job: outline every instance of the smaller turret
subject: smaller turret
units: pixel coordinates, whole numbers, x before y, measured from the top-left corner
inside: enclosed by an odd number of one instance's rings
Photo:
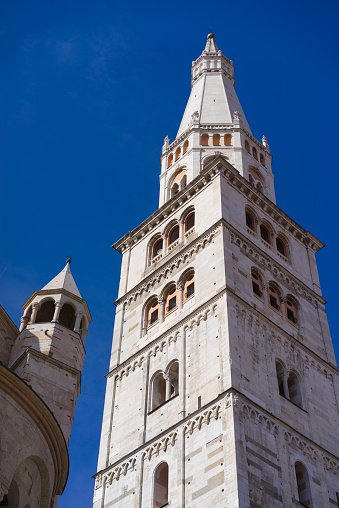
[[[68,442],[71,430],[77,396],[80,394],[81,376],[85,355],[85,340],[88,333],[88,326],[91,322],[91,316],[86,301],[83,300],[70,271],[70,257],[64,269],[53,279],[39,291],[35,291],[23,306],[24,313],[21,319],[20,332],[12,348],[8,366],[36,391],[49,407],[58,421]]]

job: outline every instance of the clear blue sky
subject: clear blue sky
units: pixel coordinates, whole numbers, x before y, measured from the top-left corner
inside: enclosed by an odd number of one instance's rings
[[[70,446],[70,478],[58,508],[91,508],[94,482],[91,478],[96,469],[105,386],[104,376],[108,367],[121,258],[110,245],[149,216],[158,207],[159,159],[164,136],[174,139],[190,92],[190,66],[204,48],[207,33],[212,29],[220,49],[234,62],[237,92],[254,135],[259,139],[265,134],[271,148],[278,206],[328,245],[317,256],[324,297],[328,300],[327,310],[337,353],[339,348],[337,313],[338,271],[337,204],[338,166],[337,161],[338,131],[338,1],[232,2],[117,2],[106,0],[31,0],[2,0],[0,8],[0,123],[0,210],[1,224],[0,283],[1,303],[15,322],[19,325],[22,305],[35,290],[41,288],[62,269],[69,254],[73,257],[71,268],[81,293],[88,303],[93,319],[89,332],[81,395],[78,399]]]

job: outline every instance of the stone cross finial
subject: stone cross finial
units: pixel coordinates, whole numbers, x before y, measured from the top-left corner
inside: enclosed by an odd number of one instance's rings
[[[262,143],[265,148],[268,152],[270,151],[269,146],[267,142],[267,139],[264,135],[262,138]]]
[[[170,141],[168,136],[166,136],[164,140],[164,145],[163,143],[162,151],[163,153],[167,151],[169,145],[169,141]]]

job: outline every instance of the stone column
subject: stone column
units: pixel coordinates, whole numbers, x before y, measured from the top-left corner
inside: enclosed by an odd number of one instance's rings
[[[20,325],[19,332],[22,332],[26,327],[29,321],[29,317],[25,316],[22,316],[20,321]]]
[[[268,296],[267,292],[268,288],[268,284],[262,284],[263,294],[264,302],[266,309],[268,306]]]
[[[168,401],[171,397],[171,383],[172,379],[170,375],[165,373],[162,375],[166,382],[166,401]]]
[[[179,242],[182,242],[183,241],[184,229],[184,224],[181,220],[179,223]]]
[[[285,318],[286,316],[286,304],[287,298],[284,296],[282,296],[279,298],[280,302],[281,310],[280,308],[283,317]]]
[[[80,312],[77,312],[76,315],[76,320],[74,328],[74,331],[77,333],[79,333],[81,320],[83,316],[84,315]]]
[[[31,318],[29,322],[30,324],[34,324],[36,319],[37,313],[40,308],[40,304],[36,302],[35,302],[32,307],[32,311]]]
[[[56,302],[55,305],[55,309],[53,317],[52,322],[58,322],[61,309],[63,305],[64,304],[60,302]]]
[[[178,293],[178,309],[181,310],[182,310],[183,306],[183,291],[184,285],[182,281],[178,281],[180,282],[177,282],[176,286]]]
[[[159,322],[162,323],[163,323],[164,319],[164,316],[165,304],[163,295],[160,295],[158,298],[158,302],[160,306],[159,313]]]

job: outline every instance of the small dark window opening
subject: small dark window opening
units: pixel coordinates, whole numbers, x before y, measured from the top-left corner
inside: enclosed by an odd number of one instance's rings
[[[151,324],[155,323],[158,319],[158,309],[154,310],[151,314],[150,323]]]
[[[171,298],[170,297],[168,304],[168,311],[170,311],[177,307],[176,300],[176,296],[175,296]]]
[[[278,238],[276,240],[277,251],[285,257],[287,257],[286,254],[286,250],[284,242]]]
[[[252,230],[254,231],[254,221],[252,216],[247,212],[246,213],[246,226]]]
[[[278,304],[276,297],[275,297],[272,295],[270,295],[270,306],[276,309],[276,310],[280,310],[280,306]]]
[[[194,227],[195,223],[195,215],[193,212],[189,217],[186,223],[186,231],[187,231]]]
[[[179,237],[179,226],[175,226],[171,231],[169,237],[169,245],[176,241]]]
[[[194,293],[194,282],[191,283],[191,284],[187,286],[187,291],[186,296],[187,298],[193,295]]]
[[[268,243],[270,243],[270,235],[268,230],[265,226],[261,225],[260,228],[260,230],[261,238]]]
[[[201,396],[198,396],[198,409],[202,408],[201,407]]]
[[[55,304],[53,300],[48,300],[43,303],[38,311],[35,322],[37,323],[50,322],[52,321],[54,314]]]
[[[153,248],[153,257],[155,257],[162,253],[163,245],[163,240],[161,239],[159,239],[155,244]]]
[[[252,285],[253,291],[257,296],[262,297],[262,292],[260,289],[259,281],[259,277],[254,273],[252,273]]]
[[[74,329],[76,317],[75,318],[75,313],[74,308],[70,305],[68,304],[64,304],[60,311],[59,322],[62,325],[72,330]]]

